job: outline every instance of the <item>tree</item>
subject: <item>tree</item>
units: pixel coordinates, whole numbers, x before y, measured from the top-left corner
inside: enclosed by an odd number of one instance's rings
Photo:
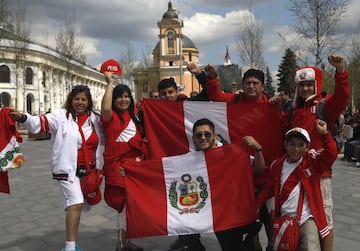
[[[315,57],[315,65],[320,67],[323,62],[323,59],[331,52],[338,51],[344,43],[344,41],[339,41],[339,38],[334,37],[337,25],[342,15],[346,10],[348,0],[290,0],[290,5],[289,10],[293,13],[296,18],[298,23],[294,26],[296,31],[304,41],[303,44],[311,55]]]
[[[2,29],[1,28],[0,38],[4,37],[3,36],[3,30],[13,32],[14,30],[14,28],[11,19],[12,17],[11,12],[8,8],[7,1],[5,0],[0,0],[0,25]]]
[[[272,84],[273,81],[272,78],[271,74],[269,70],[269,67],[266,67],[265,82],[265,93],[267,94],[268,98],[270,98],[274,96],[275,92],[275,90]]]
[[[129,40],[125,48],[123,48],[120,57],[120,61],[122,69],[122,73],[123,77],[120,79],[120,83],[128,85],[132,92],[134,98],[135,90],[133,79],[133,74],[136,64],[136,54],[134,49]]]
[[[71,71],[72,67],[71,60],[76,60],[82,63],[86,62],[86,57],[83,51],[83,45],[81,41],[78,37],[78,33],[75,27],[73,19],[67,19],[64,27],[60,28],[60,29],[55,39],[56,43],[56,50],[60,53],[60,57],[63,59],[66,64],[67,70],[66,74],[64,74],[65,80],[65,85],[63,91],[64,93],[68,93],[72,89],[73,81]],[[64,99],[67,95],[63,95]]]
[[[61,53],[63,55],[63,59],[67,60],[74,59],[79,61],[83,63],[86,62],[86,57],[83,51],[83,44],[79,38],[78,37],[78,33],[76,28],[72,19],[67,19],[65,23],[65,26],[61,28],[60,29],[55,39],[56,43],[56,47],[57,51]]]
[[[263,38],[263,31],[261,23],[255,19],[255,18],[250,12],[248,15],[243,17],[243,18],[240,22],[239,30],[236,36],[236,41],[239,49],[241,62],[246,66],[250,68],[255,68],[263,70],[265,69],[265,62],[263,56],[262,42]]]
[[[292,96],[293,98],[294,90],[294,79],[297,68],[298,68],[296,62],[296,56],[292,50],[288,48],[288,49],[285,50],[285,54],[282,59],[281,63],[280,63],[277,76],[279,81],[278,86],[278,91],[283,90],[288,92],[291,98]]]

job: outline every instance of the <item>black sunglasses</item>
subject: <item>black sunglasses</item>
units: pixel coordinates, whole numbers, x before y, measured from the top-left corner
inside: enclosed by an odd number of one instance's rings
[[[202,139],[203,135],[208,139],[211,138],[212,134],[211,132],[206,131],[204,132],[200,132],[195,134],[195,138],[198,139]]]

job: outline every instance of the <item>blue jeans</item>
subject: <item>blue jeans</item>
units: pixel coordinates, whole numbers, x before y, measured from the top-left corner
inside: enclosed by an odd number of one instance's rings
[[[344,157],[349,160],[351,160],[353,149],[354,145],[359,145],[360,147],[360,140],[353,140],[351,141],[346,141],[344,147]],[[360,156],[356,156],[359,158],[356,158],[360,160]]]

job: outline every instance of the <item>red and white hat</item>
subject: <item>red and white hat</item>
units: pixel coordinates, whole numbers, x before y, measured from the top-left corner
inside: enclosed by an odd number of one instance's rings
[[[104,74],[106,72],[110,72],[116,75],[117,75],[121,76],[122,74],[121,66],[120,66],[119,62],[113,59],[110,59],[102,63],[100,70],[100,72]]]
[[[288,131],[287,132],[285,136],[285,138],[287,141],[290,137],[291,136],[295,134],[301,136],[309,145],[310,141],[310,137],[307,131],[307,130],[304,129],[299,127],[295,127]]]

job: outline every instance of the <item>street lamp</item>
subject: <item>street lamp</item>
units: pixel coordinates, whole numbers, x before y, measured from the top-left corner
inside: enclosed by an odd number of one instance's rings
[[[180,37],[179,44],[180,65],[180,93],[182,93],[184,92],[183,77],[183,61],[182,44],[182,39],[183,37],[182,32],[183,22],[182,20],[178,21],[180,22],[179,37]]]

